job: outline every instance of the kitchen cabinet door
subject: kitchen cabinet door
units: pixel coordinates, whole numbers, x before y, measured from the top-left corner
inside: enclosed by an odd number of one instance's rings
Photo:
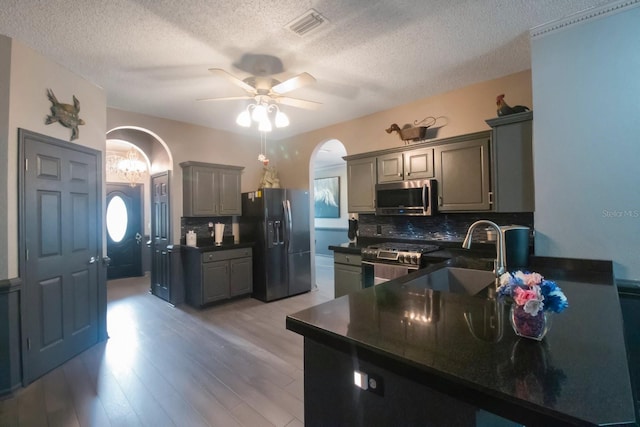
[[[251,292],[253,279],[252,274],[252,257],[247,257],[243,258],[232,259],[229,261],[230,271],[230,296],[234,296],[243,294],[247,294]]]
[[[404,175],[404,180],[417,179],[433,178],[435,175],[433,161],[433,148],[424,148],[420,149],[412,150],[403,153]]]
[[[216,170],[207,167],[197,166],[192,166],[189,170],[183,177],[185,181],[183,191],[183,196],[185,200],[184,212],[184,216],[213,216],[217,214],[217,204],[216,191],[218,184]]]
[[[219,169],[219,206],[218,215],[228,216],[235,215],[241,215],[241,175],[239,170],[228,169]]]
[[[241,172],[243,167],[213,164],[189,161],[179,164],[183,169],[183,217],[204,217],[241,215]]]
[[[493,189],[493,212],[531,212],[535,211],[533,168],[532,137],[532,127],[533,111],[500,117],[486,121],[492,128],[492,174],[491,178]]]
[[[441,145],[434,148],[434,156],[435,174],[438,184],[438,210],[444,212],[469,211],[487,211],[491,209],[490,190],[490,177],[489,138],[476,138],[469,140]]]
[[[336,298],[363,289],[362,280],[361,255],[354,254],[334,253],[334,297]]]
[[[230,282],[229,265],[229,261],[217,261],[202,264],[202,303],[204,304],[219,300],[224,299],[229,297]]]
[[[362,289],[362,275],[360,266],[354,266],[339,264],[334,264],[334,290],[335,298],[355,292]]]
[[[377,157],[377,182],[380,183],[402,181],[404,178],[404,172],[403,153],[392,153]]]
[[[347,182],[348,204],[348,211],[351,213],[371,213],[375,212],[375,186],[377,177],[376,174],[376,156],[370,158],[366,158],[351,160],[347,162]]]

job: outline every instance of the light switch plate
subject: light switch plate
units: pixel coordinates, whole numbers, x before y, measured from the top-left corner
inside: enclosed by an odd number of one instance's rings
[[[368,378],[368,374],[358,371],[354,371],[354,384],[358,387],[364,390],[367,390],[369,386]]]

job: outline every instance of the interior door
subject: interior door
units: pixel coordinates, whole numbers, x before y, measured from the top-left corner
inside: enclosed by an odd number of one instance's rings
[[[155,295],[167,301],[170,301],[171,264],[170,259],[171,254],[168,247],[170,243],[170,213],[169,170],[152,176],[151,179],[151,192],[152,196],[151,205],[151,292]]]
[[[23,385],[27,384],[98,342],[99,290],[99,260],[101,245],[101,205],[99,196],[101,185],[101,159],[98,151],[30,132],[20,129],[20,165],[19,190],[20,204],[19,218],[20,226],[20,273],[23,280],[22,306],[23,326]]]
[[[111,259],[107,272],[107,279],[113,279],[138,276],[143,276],[141,260],[142,256],[142,210],[141,201],[142,185],[132,187],[128,184],[107,184],[106,214],[107,236],[107,256]]]

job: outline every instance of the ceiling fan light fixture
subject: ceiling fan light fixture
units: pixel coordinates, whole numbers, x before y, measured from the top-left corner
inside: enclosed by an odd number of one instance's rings
[[[271,123],[268,118],[265,115],[264,119],[260,120],[258,130],[261,132],[270,132],[272,131],[272,127]]]
[[[247,128],[251,126],[251,116],[248,110],[245,110],[239,114],[236,120],[236,122],[239,126],[243,127],[247,127]]]
[[[268,120],[267,113],[267,109],[264,105],[260,104],[256,104],[251,114],[251,118],[255,121],[260,123],[266,119]]]
[[[290,122],[288,116],[284,113],[277,109],[275,117],[275,125],[277,128],[281,128],[289,126]]]

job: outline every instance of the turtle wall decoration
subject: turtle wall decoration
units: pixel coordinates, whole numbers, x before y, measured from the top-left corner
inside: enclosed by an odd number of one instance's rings
[[[71,129],[72,131],[70,141],[76,140],[79,136],[78,126],[86,123],[79,117],[80,103],[78,99],[73,94],[73,105],[60,103],[55,96],[51,89],[47,89],[47,95],[52,104],[50,108],[51,114],[46,117],[45,124],[50,124],[55,122],[59,122],[63,126]]]

